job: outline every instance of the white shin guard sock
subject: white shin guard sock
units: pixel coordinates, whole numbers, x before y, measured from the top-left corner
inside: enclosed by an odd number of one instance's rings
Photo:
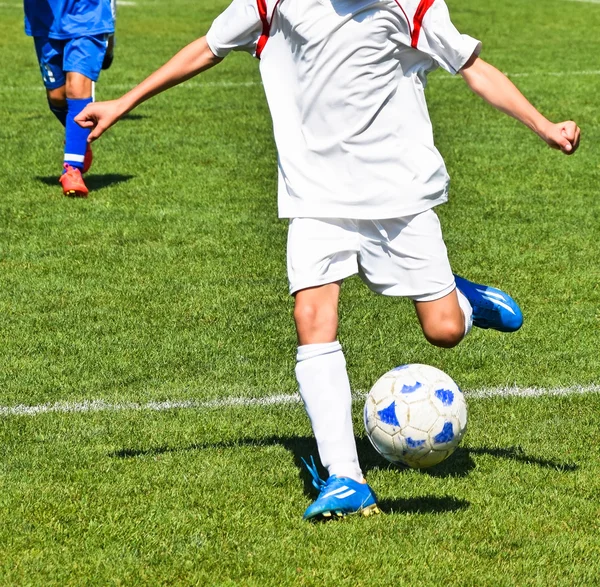
[[[345,360],[340,343],[336,341],[331,343],[313,344],[298,346],[296,374],[300,392],[315,436],[322,465],[328,470],[329,474],[341,477],[349,477],[361,483],[364,478],[359,465],[352,420],[352,398]]]
[[[473,320],[473,310],[471,304],[461,291],[457,287],[456,290],[459,305],[463,313],[465,321],[465,330],[464,337],[471,331]]]

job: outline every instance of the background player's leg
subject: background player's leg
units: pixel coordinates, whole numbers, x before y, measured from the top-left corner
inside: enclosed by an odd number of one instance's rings
[[[472,309],[468,301],[460,291],[456,289],[443,297],[432,301],[415,301],[415,307],[423,332],[428,341],[436,346],[449,348],[457,345],[470,330],[472,321]]]
[[[67,112],[66,85],[51,90],[47,90],[47,97],[49,108],[63,126],[64,127],[66,126],[67,116]]]
[[[63,41],[37,36],[34,39],[34,45],[44,85],[46,89],[48,104],[50,109],[64,127],[66,125],[67,111],[65,80],[65,75],[62,68],[63,64]]]
[[[294,314],[299,340],[296,371],[300,392],[315,435],[321,461],[331,476],[348,477],[360,482],[364,480],[358,461],[352,421],[352,399],[346,364],[341,345],[337,340],[338,306],[340,282],[298,291],[295,295],[295,307]]]
[[[114,59],[114,50],[116,39],[116,31],[111,34],[107,35],[106,45],[107,49],[103,59],[102,68],[104,70],[109,69]],[[114,25],[116,29],[116,0],[111,0],[111,9]]]

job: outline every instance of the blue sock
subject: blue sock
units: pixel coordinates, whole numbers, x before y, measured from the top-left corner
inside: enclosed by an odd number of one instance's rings
[[[68,111],[67,106],[62,107],[53,105],[48,99],[48,104],[51,111],[56,117],[63,126],[66,126],[67,116]]]
[[[87,146],[87,139],[91,130],[80,127],[73,119],[90,103],[93,102],[93,97],[82,99],[67,99],[68,111],[66,123],[66,136],[64,156],[64,162],[81,170],[83,169],[83,164]]]

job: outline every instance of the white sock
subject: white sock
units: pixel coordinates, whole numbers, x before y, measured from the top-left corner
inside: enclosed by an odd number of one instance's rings
[[[359,464],[352,422],[352,398],[345,360],[340,343],[336,341],[331,343],[313,344],[298,346],[296,375],[301,395],[314,432],[322,465],[327,469],[330,475],[349,477],[359,482],[364,480]]]
[[[473,320],[473,310],[471,304],[461,291],[457,287],[456,290],[459,305],[463,313],[465,322],[465,330],[464,337],[471,331]]]

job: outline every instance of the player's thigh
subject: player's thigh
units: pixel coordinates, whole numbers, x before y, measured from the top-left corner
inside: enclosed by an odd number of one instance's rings
[[[358,272],[357,256],[359,248],[359,240],[355,221],[344,219],[295,218],[290,220],[288,231],[287,250],[287,268],[290,294],[293,294],[301,290],[338,282]]]
[[[68,40],[65,44],[64,53],[64,63],[63,65],[65,72],[72,72],[80,74],[92,81],[97,81],[101,70],[107,47],[108,38],[107,34],[79,37]]]
[[[451,269],[439,219],[433,210],[426,211],[409,217],[375,221],[365,220],[360,223],[361,246],[359,275],[373,291],[384,295],[406,297],[415,301],[433,301],[448,295],[455,287],[454,277]]]
[[[65,85],[65,73],[63,68],[64,48],[64,41],[45,37],[35,36],[34,43],[38,62],[44,85],[49,93],[55,92]]]

